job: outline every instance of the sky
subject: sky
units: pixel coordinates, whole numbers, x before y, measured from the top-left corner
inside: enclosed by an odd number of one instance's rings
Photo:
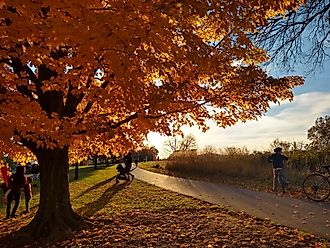
[[[291,102],[285,101],[278,105],[273,104],[267,113],[256,121],[248,121],[245,123],[238,123],[235,125],[224,129],[216,126],[213,122],[209,122],[210,128],[207,132],[203,133],[196,127],[189,128],[185,127],[182,129],[185,135],[192,134],[196,137],[197,143],[199,149],[209,146],[216,148],[221,148],[230,146],[241,147],[245,147],[251,150],[269,150],[271,142],[277,139],[290,142],[295,141],[302,141],[305,143],[310,143],[307,139],[307,130],[314,125],[316,119],[321,116],[330,115],[330,61],[326,61],[323,68],[312,74],[305,76],[305,84],[294,89],[294,100]],[[154,146],[158,149],[160,158],[164,158],[169,155],[164,152],[163,142],[169,137],[160,136],[158,133],[150,133],[146,142],[147,145]],[[285,72],[278,71],[270,69],[270,75],[284,76]],[[299,70],[291,74],[304,76],[303,70]]]

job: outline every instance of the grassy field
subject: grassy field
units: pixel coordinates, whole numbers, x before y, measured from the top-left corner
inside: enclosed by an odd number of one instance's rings
[[[90,228],[75,233],[73,239],[52,244],[48,244],[41,240],[26,247],[327,247],[325,241],[306,233],[274,224],[267,220],[263,220],[245,214],[241,212],[235,212],[205,202],[164,190],[137,180],[129,185],[122,183],[116,184],[114,178],[116,172],[114,167],[102,168],[95,170],[89,167],[80,169],[81,180],[70,182],[71,201],[74,209],[90,222]],[[5,247],[9,246],[8,237],[22,226],[30,221],[37,208],[38,194],[35,194],[33,203],[34,207],[32,213],[13,219],[0,221],[0,243]]]

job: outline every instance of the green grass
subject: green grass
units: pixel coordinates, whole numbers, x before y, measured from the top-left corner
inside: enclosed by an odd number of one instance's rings
[[[129,211],[133,209],[137,209],[150,208],[156,210],[160,210],[166,208],[176,208],[179,206],[191,207],[188,202],[177,194],[164,194],[165,190],[134,180],[131,185],[121,184],[115,184],[114,178],[117,173],[115,166],[107,167],[100,165],[96,171],[92,166],[83,166],[79,167],[79,180],[73,180],[74,176],[74,167],[70,167],[69,171],[69,175],[71,202],[74,209],[79,213],[87,217],[91,216],[98,212],[110,214],[116,211]],[[32,210],[36,210],[39,202],[39,187],[33,187],[33,195],[30,204]],[[19,207],[16,214],[19,214],[25,210],[25,205],[24,194],[22,193]],[[0,215],[5,215],[5,206],[0,205]],[[119,198],[117,194],[120,190],[121,195]]]
[[[162,171],[164,171],[165,173],[166,163],[165,161],[151,161],[149,162],[142,162],[138,163],[138,167],[146,170],[155,172],[160,173]]]
[[[80,181],[75,181],[70,184],[71,200],[73,206],[76,211],[85,217],[89,217],[96,214],[102,214],[111,215],[114,213],[125,212],[140,209],[146,209],[158,211],[165,209],[175,209],[183,207],[188,208],[198,207],[198,206],[187,198],[183,198],[178,194],[170,192],[142,182],[135,179],[130,185],[123,183],[116,184],[114,177],[117,173],[114,167],[110,167],[96,172]]]

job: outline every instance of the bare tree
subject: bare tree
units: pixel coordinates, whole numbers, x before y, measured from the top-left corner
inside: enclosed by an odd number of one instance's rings
[[[215,154],[217,153],[217,149],[211,145],[207,145],[209,146],[205,146],[202,151],[202,154]]]
[[[188,135],[181,140],[180,145],[180,151],[196,150],[197,149],[197,145],[196,138],[191,134]]]
[[[239,148],[241,147],[225,147],[224,149],[223,147],[221,154],[222,152],[222,155],[236,156],[237,155],[248,155],[249,153],[248,149],[245,147]]]
[[[188,135],[181,139],[178,137],[177,136],[173,137],[170,138],[165,141],[163,145],[164,149],[165,152],[170,153],[181,151],[187,151],[197,149],[197,145],[196,138],[191,134]]]
[[[159,152],[154,146],[148,147],[150,146],[145,146],[135,152],[133,155],[138,161],[153,161],[157,160]]]
[[[323,67],[325,60],[329,58],[329,54],[330,42],[329,38],[330,30],[330,0],[307,0],[305,4],[299,7],[296,11],[292,10],[280,16],[274,18],[270,18],[267,25],[260,28],[257,32],[253,34],[255,42],[260,45],[270,53],[271,57],[270,62],[274,62],[282,68],[293,69],[299,63],[308,64],[309,71],[306,71],[309,73],[319,67]]]
[[[163,146],[164,151],[167,153],[171,153],[181,150],[179,149],[180,145],[179,146],[180,142],[179,139],[176,135],[175,137],[172,137],[164,141]]]
[[[290,151],[291,147],[291,143],[286,141],[279,140],[277,137],[270,145],[270,150],[272,151],[277,147],[281,147],[283,151],[283,152],[287,152]]]

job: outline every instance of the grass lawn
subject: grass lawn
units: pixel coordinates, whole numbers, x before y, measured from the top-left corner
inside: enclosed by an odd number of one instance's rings
[[[29,247],[327,247],[325,241],[306,233],[286,227],[276,225],[267,220],[262,220],[240,212],[236,213],[224,208],[158,188],[152,185],[135,180],[129,185],[122,183],[116,184],[114,178],[116,172],[114,167],[109,167],[96,170],[89,168],[83,168],[79,169],[87,175],[79,180],[70,182],[71,201],[74,209],[83,216],[91,223],[90,228],[76,232],[73,239],[52,244],[48,244],[41,240]],[[38,195],[35,193],[33,203],[34,207],[32,213],[9,220],[0,219],[0,244],[4,247],[8,246],[8,238],[11,234],[30,221],[37,208]]]

